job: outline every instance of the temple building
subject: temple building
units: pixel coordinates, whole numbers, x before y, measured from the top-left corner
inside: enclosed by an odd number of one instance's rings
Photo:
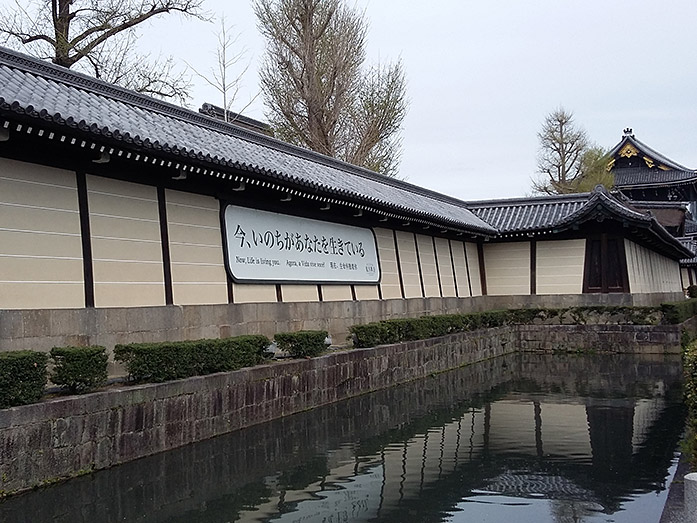
[[[608,153],[610,158],[608,169],[613,173],[614,187],[630,200],[633,208],[649,212],[674,236],[682,239],[682,243],[697,254],[697,245],[691,239],[697,232],[697,170],[687,168],[646,145],[635,137],[631,128],[626,128],[620,142]],[[694,257],[686,257],[681,262],[684,287],[697,283],[696,261]]]

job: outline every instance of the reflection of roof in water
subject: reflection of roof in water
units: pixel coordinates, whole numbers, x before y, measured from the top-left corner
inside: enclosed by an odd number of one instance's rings
[[[571,479],[557,475],[506,470],[506,471],[490,479],[482,490],[489,492],[515,497],[530,498],[561,499],[569,499],[580,501],[598,502],[597,498],[593,492],[578,485]]]

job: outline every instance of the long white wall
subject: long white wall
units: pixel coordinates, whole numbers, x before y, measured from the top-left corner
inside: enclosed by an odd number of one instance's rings
[[[83,307],[85,303],[80,218],[75,173],[4,159],[0,159],[0,309],[37,308],[62,308]]]
[[[381,283],[364,285],[268,284],[241,284],[229,282],[224,264],[220,204],[216,198],[90,175],[86,176],[82,204],[78,196],[78,176],[73,172],[0,159],[0,308],[42,308],[85,307],[92,291],[96,307],[155,306],[170,302],[179,305],[238,303],[305,302],[478,296],[483,295],[578,294],[582,292],[585,249],[585,239],[486,243],[482,245],[387,228],[374,228],[381,273]],[[678,263],[627,240],[626,245],[631,293],[674,292],[683,289]],[[85,285],[82,234],[85,223],[89,228],[87,266],[93,272],[94,286]],[[486,291],[482,286],[482,272],[485,276]]]
[[[625,248],[630,289],[631,293],[679,292],[683,290],[679,263],[663,256],[629,240],[625,240]]]

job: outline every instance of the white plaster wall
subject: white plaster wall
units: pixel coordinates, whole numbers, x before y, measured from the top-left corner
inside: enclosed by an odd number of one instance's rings
[[[87,180],[95,287],[95,305],[99,307],[150,306],[165,304],[164,278],[157,192],[154,187],[94,176],[87,176]]]
[[[423,297],[419,270],[419,266],[416,253],[416,247],[414,234],[409,232],[397,231],[396,234],[400,268],[403,280],[404,294],[404,298]]]
[[[465,249],[469,271],[469,279],[472,290],[472,296],[482,296],[482,291],[479,261],[477,244],[473,243],[465,243]]]
[[[425,297],[440,297],[441,294],[438,273],[435,251],[432,237],[423,235],[415,235],[419,258],[421,274],[423,281]]]
[[[530,242],[512,242],[510,243],[484,244],[484,256],[486,273],[487,291],[488,295],[524,295],[530,293]]]
[[[465,254],[465,245],[463,242],[455,241],[451,241],[455,278],[457,285],[457,295],[460,297],[468,297],[472,294],[470,290],[468,264]]]
[[[399,270],[396,257],[394,236],[392,229],[375,228],[374,231],[376,237],[381,274],[381,279],[380,286],[383,299],[402,298],[399,276]]]
[[[656,252],[646,248],[625,238],[625,248],[630,289],[630,293],[681,292],[683,288],[679,263]]]
[[[0,309],[47,308],[77,308],[85,306],[83,265],[79,209],[75,173],[12,160],[0,159]]]
[[[536,273],[537,277],[536,288],[537,294],[579,294],[583,292],[583,282],[585,251],[585,239],[575,239],[571,240],[549,241],[536,241]]]
[[[178,191],[166,190],[165,197],[167,212],[168,230],[174,303],[183,305],[194,304],[219,304],[228,302],[227,287],[227,277],[224,265],[219,202],[215,198]]]
[[[456,291],[454,274],[453,270],[454,264],[454,255],[451,257],[451,245],[449,240],[441,238],[435,238],[436,256],[440,278],[442,296],[447,297],[452,297],[460,295]]]

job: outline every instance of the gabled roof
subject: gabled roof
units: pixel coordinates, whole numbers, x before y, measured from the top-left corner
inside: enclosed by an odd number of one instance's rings
[[[642,142],[636,139],[631,129],[625,129],[624,135],[622,139],[607,155],[613,158],[625,155],[636,155],[642,158],[648,158],[651,165],[646,165],[650,168],[655,167],[662,170],[690,171],[692,170],[677,163],[651,148]]]
[[[631,208],[631,203],[623,200],[607,191],[603,186],[597,185],[591,193],[586,193],[528,198],[468,202],[469,208],[477,215],[497,228],[501,237],[509,237],[521,234],[554,233],[562,232],[586,222],[596,220],[614,219],[631,226],[640,231],[644,239],[655,245],[660,245],[664,253],[674,258],[689,256],[689,252],[661,225],[653,215]]]
[[[495,229],[470,212],[459,200],[372,172],[176,106],[103,82],[82,74],[0,47],[0,118],[16,119],[90,139],[125,150],[139,150],[155,156],[182,162],[186,166],[196,166],[213,176],[224,177],[231,172],[244,171],[257,182],[289,186],[324,201],[347,201],[362,209],[379,210],[381,214],[452,227],[457,230],[486,235],[496,234]]]

